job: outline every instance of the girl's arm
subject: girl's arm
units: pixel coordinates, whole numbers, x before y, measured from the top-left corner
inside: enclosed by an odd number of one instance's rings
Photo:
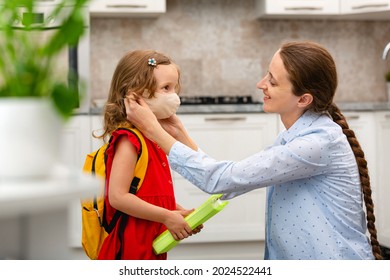
[[[114,156],[110,177],[110,186],[108,195],[110,203],[114,208],[127,214],[135,217],[152,221],[163,223],[171,233],[176,240],[179,240],[187,237],[192,234],[192,230],[184,219],[183,217],[189,214],[192,210],[185,210],[171,211],[161,207],[156,206],[146,202],[129,192],[129,187],[134,174],[128,170],[135,170],[137,155],[135,148],[126,138],[121,137],[116,144],[115,158]]]

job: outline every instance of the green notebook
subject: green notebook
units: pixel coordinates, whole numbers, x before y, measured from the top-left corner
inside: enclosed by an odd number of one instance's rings
[[[223,194],[216,194],[210,196],[204,203],[185,218],[191,229],[193,229],[200,225],[204,223],[212,217],[223,209],[228,203],[228,201],[221,201],[220,198]],[[167,230],[162,233],[154,240],[153,245],[153,249],[155,254],[159,254],[164,253],[168,251],[177,245],[181,241],[176,241],[168,230]]]

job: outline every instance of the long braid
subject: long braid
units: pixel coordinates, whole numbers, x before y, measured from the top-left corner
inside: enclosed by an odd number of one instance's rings
[[[377,238],[377,233],[375,225],[374,204],[371,195],[372,194],[370,182],[370,178],[368,173],[367,162],[364,156],[364,153],[355,135],[354,131],[350,129],[346,119],[337,106],[333,102],[328,110],[330,114],[334,121],[342,128],[343,132],[346,136],[355,156],[358,166],[362,190],[366,209],[367,227],[370,234],[370,238],[373,252],[375,259],[382,260],[381,250]]]

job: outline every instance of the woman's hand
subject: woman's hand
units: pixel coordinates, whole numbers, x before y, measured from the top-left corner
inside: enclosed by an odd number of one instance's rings
[[[204,227],[202,223],[201,225],[200,225],[192,230],[192,234],[196,234],[200,232],[203,228]]]
[[[183,130],[183,126],[180,120],[176,114],[175,114],[170,117],[166,119],[162,119],[158,120],[160,124],[163,128],[166,131],[173,137],[176,139],[180,138],[180,134],[181,135]]]
[[[196,144],[188,134],[186,130],[178,116],[175,114],[170,117],[166,119],[164,119],[158,120],[163,129],[168,133],[175,139],[180,142],[186,145],[196,151],[198,148]]]
[[[198,150],[196,143],[190,138],[178,117],[174,115],[167,119],[162,121],[164,128],[177,137],[174,137],[166,131],[164,129],[160,124],[156,117],[142,98],[138,97],[134,94],[129,94],[124,100],[126,111],[127,119],[142,132],[145,136],[159,145],[163,150],[168,155],[174,143],[177,141],[181,142],[194,150]]]
[[[139,97],[135,94],[132,93],[124,98],[124,102],[126,110],[127,119],[143,133],[147,137],[153,140],[154,132],[158,131],[159,127],[161,130],[161,127],[157,120],[156,116],[154,114],[150,109],[142,97]]]

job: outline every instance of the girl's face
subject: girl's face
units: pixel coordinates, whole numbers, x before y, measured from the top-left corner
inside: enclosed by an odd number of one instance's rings
[[[156,82],[156,90],[153,96],[146,99],[145,100],[149,107],[158,119],[166,119],[175,114],[177,110],[180,105],[180,99],[176,92],[177,87],[178,89],[179,75],[178,70],[175,65],[172,64],[168,65],[158,65],[154,70],[154,75]]]
[[[286,127],[291,125],[303,112],[302,108],[300,108],[299,103],[301,97],[295,96],[292,91],[292,85],[288,78],[288,75],[278,51],[276,52],[271,61],[267,75],[257,83],[257,88],[261,89],[264,95],[263,102],[263,108],[265,112],[280,114],[282,120]]]
[[[164,65],[159,64],[154,70],[154,74],[157,84],[156,93],[175,93],[178,85],[178,81],[179,77],[178,70],[174,64]]]

